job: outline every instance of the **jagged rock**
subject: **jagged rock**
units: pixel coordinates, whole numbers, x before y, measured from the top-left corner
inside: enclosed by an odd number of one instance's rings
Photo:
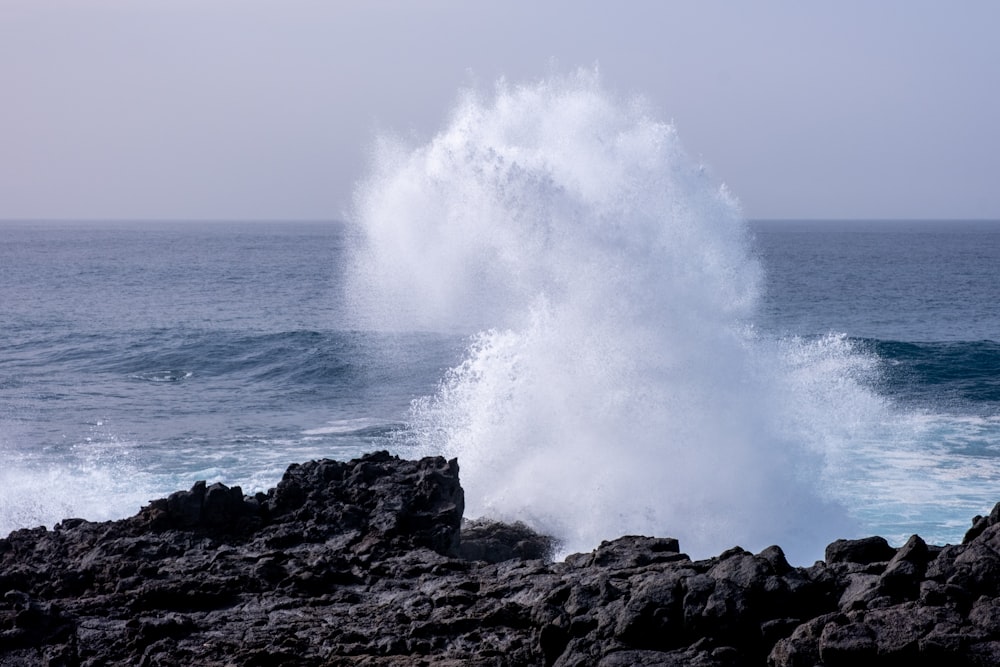
[[[557,543],[549,536],[541,535],[521,522],[511,524],[481,519],[462,523],[459,553],[462,558],[493,563],[516,559],[535,559],[552,560]]]
[[[827,546],[825,554],[826,563],[850,563],[869,564],[889,560],[895,555],[895,551],[883,537],[868,537],[860,539],[852,540],[839,539]]]
[[[291,466],[275,490],[248,498],[238,487],[202,483],[149,504],[132,518],[103,524],[68,518],[53,529],[19,530],[0,542],[0,665],[468,665],[669,665],[807,667],[863,664],[986,665],[1000,662],[1000,520],[1000,509],[977,521],[963,544],[935,548],[915,536],[897,550],[880,538],[834,541],[823,560],[807,568],[791,567],[777,545],[754,554],[736,547],[714,558],[692,562],[673,538],[629,536],[605,542],[592,552],[552,562],[553,541],[523,525],[461,520],[464,503],[457,462],[436,457],[407,462],[381,451],[351,462],[317,461]]]
[[[966,533],[961,544],[967,544],[977,537],[987,528],[1000,523],[1000,502],[998,502],[987,516],[975,516],[972,522],[972,526]]]

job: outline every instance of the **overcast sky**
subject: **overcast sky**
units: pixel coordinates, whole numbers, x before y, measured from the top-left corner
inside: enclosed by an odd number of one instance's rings
[[[704,161],[740,200],[748,218],[1000,218],[1000,1],[842,0],[823,2],[664,0],[654,2],[403,0],[0,0],[0,218],[333,219],[343,217],[376,131],[390,130],[428,139],[441,129],[461,87],[472,85],[488,90],[501,74],[515,82],[597,65],[606,88],[624,95],[643,93],[665,120],[673,120],[688,152]]]

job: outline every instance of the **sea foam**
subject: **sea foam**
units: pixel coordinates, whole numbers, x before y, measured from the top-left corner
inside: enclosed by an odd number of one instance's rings
[[[346,281],[358,326],[374,329],[465,331],[473,336],[464,362],[446,372],[437,393],[414,401],[405,440],[420,453],[458,456],[469,515],[522,520],[561,539],[565,552],[593,549],[602,540],[625,534],[673,535],[691,555],[707,555],[735,545],[755,550],[779,542],[794,561],[818,559],[826,542],[857,532],[831,488],[826,458],[884,410],[882,400],[866,387],[875,363],[840,336],[807,341],[773,339],[754,329],[763,272],[737,202],[706,168],[685,154],[675,129],[640,98],[620,98],[604,89],[598,73],[586,70],[522,85],[500,81],[492,94],[464,92],[444,129],[422,145],[384,136],[377,144],[369,176],[358,187],[352,223],[353,259]]]

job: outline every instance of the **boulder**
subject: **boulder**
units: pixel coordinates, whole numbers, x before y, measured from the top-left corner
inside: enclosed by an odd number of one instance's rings
[[[852,540],[840,539],[828,545],[825,552],[825,559],[827,563],[848,563],[869,564],[884,561],[888,561],[895,555],[895,551],[884,538],[878,536]]]

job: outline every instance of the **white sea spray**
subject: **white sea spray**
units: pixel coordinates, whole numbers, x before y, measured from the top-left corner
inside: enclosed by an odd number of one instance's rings
[[[678,537],[686,551],[703,556],[736,545],[756,549],[778,542],[799,562],[819,557],[828,540],[857,531],[828,488],[826,456],[883,413],[884,402],[865,386],[873,362],[840,336],[807,342],[763,337],[753,326],[762,274],[737,202],[706,168],[684,154],[673,125],[659,121],[642,99],[620,99],[603,89],[597,72],[582,71],[525,85],[500,82],[492,96],[465,93],[445,128],[424,145],[384,139],[356,198],[354,260],[349,275],[355,315],[368,328],[475,331],[465,361],[446,373],[436,394],[414,401],[407,438],[422,453],[459,457],[469,515],[523,520],[562,539],[565,551],[589,550],[605,539],[631,533]]]

